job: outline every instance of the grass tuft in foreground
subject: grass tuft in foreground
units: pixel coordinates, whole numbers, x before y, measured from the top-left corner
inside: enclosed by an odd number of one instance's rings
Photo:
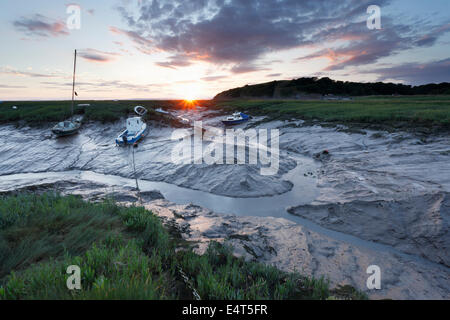
[[[323,299],[332,298],[327,281],[308,278],[295,273],[285,273],[273,267],[233,257],[231,248],[213,242],[202,257],[189,250],[176,250],[177,243],[170,236],[158,217],[140,207],[121,207],[108,200],[102,203],[90,203],[74,196],[20,194],[15,196],[0,196],[0,299],[193,299],[193,289],[204,299]],[[68,290],[66,286],[67,277],[66,270],[69,265],[77,265],[81,268],[82,290]],[[344,298],[367,298],[354,290]],[[178,271],[182,269],[189,279],[187,284]]]

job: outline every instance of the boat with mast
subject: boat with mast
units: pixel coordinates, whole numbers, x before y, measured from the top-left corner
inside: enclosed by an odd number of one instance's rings
[[[81,121],[77,119],[78,120],[73,120],[74,110],[74,101],[76,93],[75,90],[76,70],[77,50],[75,50],[74,59],[73,81],[72,86],[72,94],[71,113],[71,117],[67,120],[60,122],[53,127],[52,131],[57,137],[68,136],[74,134],[78,132],[81,126]]]

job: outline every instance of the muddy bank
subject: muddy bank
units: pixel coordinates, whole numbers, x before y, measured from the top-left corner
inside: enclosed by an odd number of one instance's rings
[[[155,125],[136,151],[136,168],[141,190],[145,190],[144,205],[166,219],[187,240],[197,242],[200,252],[209,240],[230,241],[235,247],[235,252],[248,258],[272,264],[289,271],[298,270],[316,276],[328,276],[334,285],[346,283],[365,291],[366,267],[374,263],[382,268],[382,291],[368,292],[371,296],[405,299],[448,299],[450,290],[449,275],[448,194],[450,190],[450,137],[444,134],[421,137],[403,132],[370,131],[352,132],[343,127],[328,127],[308,124],[299,120],[272,121],[260,123],[255,119],[239,128],[275,128],[280,130],[280,171],[274,176],[261,176],[259,165],[214,165],[174,164],[171,159],[171,151],[177,142],[171,140],[172,128]],[[47,189],[79,194],[88,199],[100,199],[108,194],[127,205],[137,200],[132,188],[135,184],[132,171],[132,148],[115,148],[113,139],[122,128],[122,123],[107,125],[91,123],[84,126],[79,135],[60,139],[53,139],[47,130],[26,127],[0,126],[0,179],[0,189],[5,191],[34,186],[37,191],[45,184]],[[202,120],[205,126],[220,127],[220,119],[212,113],[186,112],[183,116],[192,120]],[[286,212],[288,206],[295,215]]]
[[[203,253],[209,241],[227,242],[233,246],[236,255],[274,265],[283,270],[300,272],[317,277],[325,277],[329,279],[332,287],[340,285],[350,285],[365,292],[372,298],[413,299],[450,299],[450,270],[436,264],[404,255],[393,254],[351,245],[347,243],[333,239],[312,231],[300,225],[282,218],[260,217],[243,217],[219,214],[193,204],[178,205],[164,199],[158,191],[144,192],[141,196],[142,202],[140,202],[137,192],[130,188],[93,183],[88,181],[77,180],[33,185],[22,189],[34,192],[40,192],[57,190],[64,194],[77,194],[87,200],[96,201],[111,197],[123,205],[142,205],[160,216],[175,236],[179,236],[196,246],[196,252]],[[366,268],[373,264],[380,266],[382,273],[382,290],[367,290],[366,283],[367,277]],[[18,191],[9,191],[10,194]]]
[[[340,204],[306,205],[291,208],[287,211],[292,214],[306,218],[329,229],[353,235],[366,240],[387,244],[404,252],[421,256],[435,262],[450,266],[450,194],[445,192],[412,197],[400,200],[379,201],[363,201],[357,200]]]
[[[47,130],[25,127],[19,130],[11,126],[0,126],[0,139],[5,142],[0,147],[0,175],[20,173],[77,170],[95,171],[100,173],[132,178],[132,151],[130,147],[125,148],[115,147],[114,142],[115,137],[122,128],[122,124],[102,125],[91,123],[84,126],[79,135],[55,140]],[[280,169],[276,175],[266,176],[260,175],[261,165],[208,165],[204,163],[200,165],[194,164],[175,164],[172,160],[172,151],[180,142],[171,139],[173,129],[166,127],[152,127],[148,136],[141,143],[135,154],[137,175],[142,179],[154,181],[161,181],[192,189],[205,191],[220,195],[235,197],[250,197],[267,196],[285,193],[292,189],[294,184],[281,178],[287,172],[296,167],[296,160],[285,153],[280,154]],[[205,141],[204,146],[208,145]]]
[[[403,198],[441,191],[450,192],[450,137],[445,135],[430,136],[426,138],[420,137],[406,133],[391,133],[380,131],[367,131],[362,134],[355,133],[351,134],[343,131],[319,126],[303,126],[300,122],[297,127],[289,127],[285,129],[284,138],[287,142],[282,146],[288,150],[312,157],[318,152],[325,150],[329,151],[330,157],[320,157],[321,166],[318,175],[318,186],[321,191],[320,195],[313,203],[334,203],[358,200],[389,200]],[[291,126],[296,122],[288,122],[284,124]]]
[[[340,129],[306,125],[301,120],[291,121],[274,121],[258,125],[258,129],[265,128],[276,128],[280,130],[280,169],[276,175],[260,176],[261,165],[241,165],[173,164],[171,156],[172,151],[179,142],[171,140],[172,128],[164,127],[152,127],[149,134],[136,151],[136,169],[140,179],[165,182],[188,188],[231,197],[261,197],[285,193],[291,190],[297,181],[286,180],[283,176],[304,160],[314,159],[315,153],[328,150],[331,156],[327,159],[319,159],[320,170],[301,169],[299,175],[314,173],[314,186],[321,190],[320,195],[315,199],[315,203],[332,203],[356,200],[388,200],[440,191],[450,191],[450,136],[438,135],[422,138],[406,133],[391,133],[380,131],[366,131],[362,134],[344,132]],[[88,124],[84,126],[79,135],[55,140],[47,130],[25,127],[17,129],[12,126],[0,126],[0,139],[6,142],[0,145],[0,175],[30,172],[85,170],[131,178],[133,174],[131,169],[132,157],[131,148],[118,148],[114,146],[114,139],[124,125],[119,122],[111,125]],[[220,120],[214,113],[185,112],[183,116],[192,120],[202,120],[205,126],[221,127]],[[250,122],[237,128],[253,127],[254,123]]]
[[[158,200],[144,205],[148,209],[165,218],[166,222],[177,225],[185,240],[198,242],[198,252],[202,253],[209,241],[226,241],[234,247],[235,254],[254,260],[273,265],[285,271],[296,271],[319,278],[323,277],[329,280],[332,287],[343,285],[349,285],[367,293],[373,299],[387,298],[394,299],[450,299],[450,270],[431,263],[413,258],[352,245],[312,231],[296,223],[281,218],[241,217],[220,215],[195,205],[176,205],[166,200]],[[382,290],[368,290],[366,286],[367,276],[366,270],[369,265],[378,265],[382,271]]]

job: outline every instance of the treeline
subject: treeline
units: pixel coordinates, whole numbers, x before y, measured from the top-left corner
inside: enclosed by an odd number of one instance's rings
[[[213,99],[259,98],[299,98],[303,95],[328,95],[330,94],[342,96],[357,96],[380,95],[426,95],[431,94],[435,95],[444,94],[450,94],[450,83],[430,84],[415,86],[400,84],[378,82],[374,83],[365,83],[342,81],[336,81],[326,77],[322,78],[312,77],[307,78],[305,77],[292,80],[275,81],[253,85],[247,85],[243,87],[231,89],[220,93]]]

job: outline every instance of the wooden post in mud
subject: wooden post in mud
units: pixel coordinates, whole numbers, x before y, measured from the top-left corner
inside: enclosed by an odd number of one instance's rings
[[[133,166],[134,176],[136,184],[136,188],[138,192],[138,198],[140,203],[142,204],[142,200],[140,195],[140,191],[138,183],[137,174],[136,176],[135,159],[135,153],[134,149],[138,147],[137,143],[134,143],[132,147]]]

